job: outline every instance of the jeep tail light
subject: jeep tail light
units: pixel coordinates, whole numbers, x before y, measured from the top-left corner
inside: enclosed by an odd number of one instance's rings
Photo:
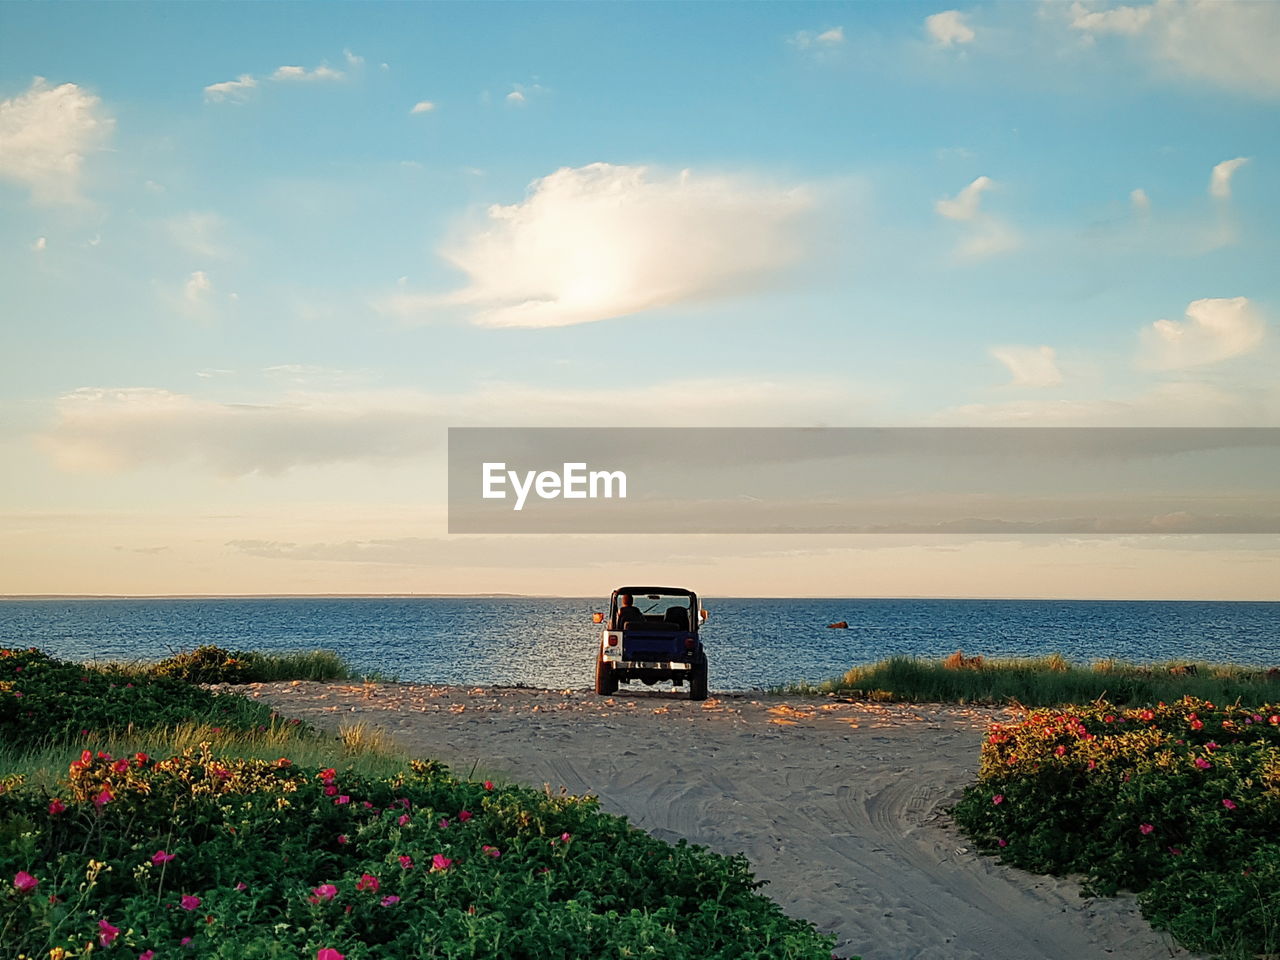
[[[687,650],[693,650],[695,646],[695,640],[692,638],[686,638],[685,642],[685,646]]]

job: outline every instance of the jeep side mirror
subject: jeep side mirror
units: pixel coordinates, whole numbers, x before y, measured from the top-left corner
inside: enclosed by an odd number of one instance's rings
[[[705,622],[709,616],[709,612],[705,609],[699,609],[699,619]]]
[[[604,622],[604,614],[600,612],[592,612],[592,622],[595,624],[600,624]]]

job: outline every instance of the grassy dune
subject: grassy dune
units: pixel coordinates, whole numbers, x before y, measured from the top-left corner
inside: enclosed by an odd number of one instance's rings
[[[1059,655],[1038,658],[990,660],[956,653],[942,661],[897,657],[854,668],[841,677],[818,686],[796,687],[787,692],[839,694],[905,702],[1018,703],[1027,706],[1054,706],[1105,699],[1113,704],[1133,705],[1171,702],[1188,695],[1218,703],[1241,701],[1259,703],[1280,700],[1280,675],[1263,669],[1222,664],[1177,662],[1143,665],[1107,660],[1085,665],[1071,663]]]

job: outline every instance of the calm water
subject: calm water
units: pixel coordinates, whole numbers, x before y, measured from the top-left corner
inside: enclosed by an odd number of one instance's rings
[[[603,608],[600,599],[415,599],[13,600],[0,600],[0,646],[37,646],[65,659],[154,659],[204,643],[267,652],[321,647],[336,651],[359,670],[375,670],[407,680],[470,684],[517,683],[557,687],[583,687],[592,683],[596,630],[589,614]],[[1082,661],[1111,656],[1129,660],[1202,659],[1269,665],[1280,664],[1280,603],[963,600],[703,599],[712,615],[703,633],[711,661],[711,688],[729,690],[828,679],[855,665],[898,654],[940,657],[958,649],[990,656],[1038,655],[1054,652]],[[827,622],[847,620],[849,630],[826,629]]]

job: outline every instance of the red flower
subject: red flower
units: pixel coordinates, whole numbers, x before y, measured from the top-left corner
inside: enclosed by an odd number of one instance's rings
[[[493,858],[497,858],[501,856],[501,851],[496,847],[489,845],[483,845],[482,850],[484,853]]]
[[[395,895],[390,895],[385,897],[380,901],[380,905],[385,907],[390,906],[400,901],[399,897]]]
[[[334,805],[344,805],[350,802],[350,795],[338,795],[334,800]]]
[[[48,811],[50,815],[57,815],[65,812],[66,808],[65,804],[60,799],[56,798],[49,803]]]
[[[1203,769],[1208,769],[1212,767],[1212,763],[1206,759],[1201,757],[1197,757],[1194,762],[1196,767]]]
[[[154,960],[155,955],[154,950],[148,949],[139,955],[138,960]]]
[[[432,871],[445,871],[452,867],[453,860],[438,853],[433,856],[433,862]]]
[[[1139,830],[1143,835],[1150,835],[1155,829],[1153,825],[1149,823],[1144,823],[1140,825]]]
[[[1230,799],[1224,798],[1222,801],[1223,806],[1228,810],[1233,810],[1237,809],[1237,804]]]
[[[397,822],[399,826],[403,827],[409,823],[411,818],[409,814],[401,814],[398,818]]]
[[[466,822],[471,819],[473,815],[467,810],[463,810],[458,813],[458,818],[460,822]]]
[[[992,798],[992,802],[994,805],[998,805],[1002,803],[1005,799],[1003,794],[995,794]]]
[[[368,890],[372,892],[377,892],[380,887],[379,880],[374,876],[365,872],[356,885],[356,890],[361,891]]]
[[[180,901],[180,905],[182,909],[189,911],[195,910],[200,906],[201,902],[200,898],[192,895],[183,895]]]
[[[113,926],[105,919],[99,920],[99,941],[102,946],[109,946],[120,933],[119,928]]]
[[[483,785],[485,790],[493,790],[494,788],[492,781],[486,780]]]
[[[151,858],[152,863],[157,865],[169,862],[175,858],[176,856],[163,850],[158,850]]]
[[[406,855],[401,855],[399,858],[399,862],[402,868],[407,870],[413,868],[414,864],[412,858]]]
[[[37,878],[25,871],[18,871],[13,882],[14,887],[21,893],[30,893],[35,890],[39,882]]]
[[[320,948],[316,955],[316,960],[345,960],[345,956],[335,949],[331,948]]]
[[[313,889],[311,900],[313,902],[318,902],[321,900],[330,901],[335,897],[338,891],[334,885],[330,884],[323,884]]]
[[[113,800],[114,796],[109,789],[104,787],[100,793],[95,796],[93,801],[95,805],[100,809]]]

